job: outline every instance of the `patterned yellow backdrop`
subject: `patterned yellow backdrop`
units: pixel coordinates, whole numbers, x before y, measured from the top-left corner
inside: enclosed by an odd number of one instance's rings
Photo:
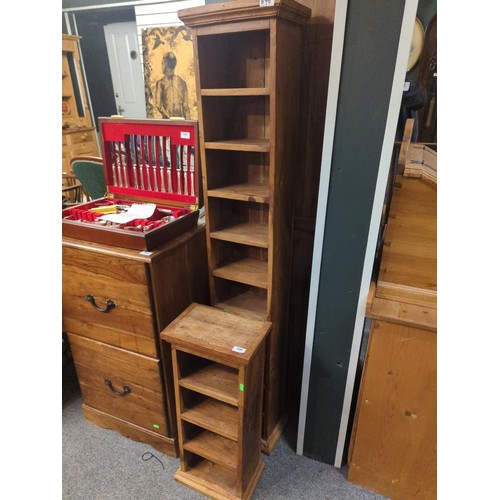
[[[142,30],[143,54],[147,118],[170,118],[181,117],[197,121],[197,104],[193,47],[191,31],[183,25],[173,27],[156,27]]]

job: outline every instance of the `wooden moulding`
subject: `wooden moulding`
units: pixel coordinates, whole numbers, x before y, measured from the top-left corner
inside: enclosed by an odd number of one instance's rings
[[[307,7],[293,0],[275,0],[274,6],[266,7],[259,7],[258,0],[238,0],[240,1],[227,2],[180,10],[177,15],[185,24],[191,27],[197,27],[230,22],[236,22],[241,20],[278,17],[292,21],[299,24],[306,24],[311,14],[311,10]]]
[[[176,441],[174,439],[163,436],[156,433],[130,423],[108,414],[95,409],[83,404],[82,407],[83,416],[89,422],[98,426],[116,431],[126,437],[139,442],[148,443],[156,449],[170,456],[178,458],[179,454]]]

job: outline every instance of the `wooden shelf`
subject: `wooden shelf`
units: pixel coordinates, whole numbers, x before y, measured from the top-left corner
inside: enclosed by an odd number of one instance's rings
[[[257,287],[257,288],[266,289],[268,288],[268,265],[266,261],[263,261],[249,257],[238,261],[227,264],[213,270],[212,274],[217,277]]]
[[[238,498],[237,493],[237,479],[234,473],[222,467],[207,460],[203,460],[195,465],[190,465],[187,471],[183,472],[180,468],[176,473],[174,478],[184,484],[199,491],[202,491],[205,496],[208,495],[214,498]]]
[[[201,89],[201,96],[221,96],[225,97],[238,96],[263,96],[270,95],[269,88],[263,87],[258,87],[254,88],[230,88],[208,89]]]
[[[251,139],[243,138],[241,139],[237,139],[214,141],[205,142],[205,149],[240,151],[261,152],[270,152],[270,143],[268,139]]]
[[[267,297],[259,294],[252,290],[249,290],[225,300],[222,300],[215,304],[215,307],[239,316],[260,321],[266,320],[267,314]]]
[[[209,431],[203,431],[202,433],[184,443],[184,449],[194,453],[219,465],[233,471],[237,470],[238,458],[238,446],[236,442]]]
[[[210,237],[214,239],[231,242],[262,248],[268,248],[268,225],[250,222],[245,222],[247,223],[240,224],[227,228],[215,231],[210,233]]]
[[[180,379],[179,382],[180,386],[203,394],[232,405],[238,406],[238,388],[237,371],[227,366],[214,363],[199,370],[194,373]]]
[[[209,197],[221,198],[226,199],[267,204],[269,203],[269,189],[268,185],[255,184],[251,183],[242,183],[240,184],[232,185],[208,190],[207,193]]]
[[[199,426],[207,430],[214,432],[231,440],[236,441],[238,437],[238,409],[228,405],[211,399],[206,399],[194,407],[189,409],[184,410],[181,414],[181,419]]]

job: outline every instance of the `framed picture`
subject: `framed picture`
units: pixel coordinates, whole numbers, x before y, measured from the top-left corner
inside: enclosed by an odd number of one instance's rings
[[[148,28],[142,31],[143,53],[147,118],[167,118],[171,119],[182,118],[193,120],[197,120],[197,103],[193,46],[190,29],[182,26]]]

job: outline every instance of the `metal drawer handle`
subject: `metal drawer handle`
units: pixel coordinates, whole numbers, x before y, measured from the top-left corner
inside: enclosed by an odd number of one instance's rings
[[[86,297],[86,299],[97,311],[105,313],[108,312],[116,307],[115,303],[110,299],[107,300],[105,308],[99,308],[96,303],[95,299],[92,295],[88,294]]]
[[[115,390],[111,381],[107,379],[105,379],[104,383],[105,383],[115,395],[121,396],[125,396],[130,393],[131,393],[131,390],[129,386],[123,386],[123,392],[122,392]]]

